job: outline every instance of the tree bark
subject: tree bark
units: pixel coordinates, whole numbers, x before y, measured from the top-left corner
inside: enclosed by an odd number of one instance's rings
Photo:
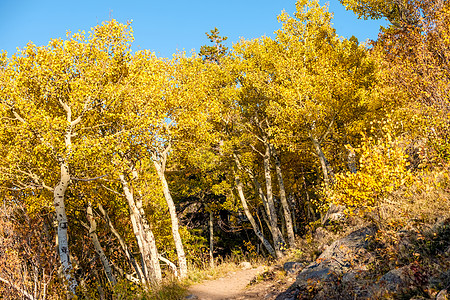
[[[128,183],[122,173],[119,178],[123,186],[124,193],[129,205],[130,211],[130,216],[132,223],[134,232],[143,261],[143,266],[142,266],[144,275],[148,281],[160,282],[162,278],[161,271],[158,259],[158,254],[154,237],[152,231],[143,224],[147,222],[146,221],[138,208],[134,199],[134,196],[129,187]],[[155,265],[155,259],[157,263]]]
[[[256,178],[250,170],[246,169],[245,170],[254,184],[255,189],[261,200],[265,209],[266,214],[268,219],[268,226],[271,233],[274,244],[274,248],[276,253],[276,257],[282,257],[283,255],[281,249],[283,246],[285,244],[277,223],[277,216],[274,203],[272,198],[270,203],[261,186]],[[241,165],[237,156],[235,154],[235,162],[239,170],[243,169]],[[265,160],[264,164],[266,181],[267,177],[266,169],[267,163]],[[270,185],[269,191],[271,195],[272,194]],[[270,170],[270,161],[268,166]],[[270,172],[269,174],[269,180],[270,178]]]
[[[250,222],[255,233],[269,253],[272,256],[277,258],[278,256],[274,249],[258,227],[258,226],[249,210],[243,191],[243,187],[237,175],[235,175],[235,180],[238,193],[240,199],[244,210],[244,212]]]
[[[100,243],[96,232],[97,228],[97,224],[94,217],[93,212],[92,205],[89,201],[87,209],[87,218],[89,222],[90,227],[89,228],[89,235],[94,246],[95,251],[99,257],[101,261],[103,267],[108,280],[112,286],[116,285],[117,281],[112,271],[111,266],[102,248]]]
[[[289,246],[294,248],[295,244],[295,238],[292,218],[291,213],[287,199],[281,167],[281,163],[280,158],[275,148],[271,144],[271,153],[274,158],[276,171],[278,182],[280,194],[280,198],[283,210],[284,218],[286,226],[286,229],[288,237]]]
[[[144,285],[146,284],[145,278],[142,269],[138,267],[138,266],[131,252],[128,248],[123,239],[117,231],[111,221],[106,211],[100,203],[99,205],[99,209],[105,218],[108,224],[111,231],[118,240],[126,257],[138,276],[140,282]]]
[[[214,263],[214,258],[213,254],[214,248],[214,229],[213,225],[214,217],[212,209],[210,209],[209,216],[209,239],[210,245],[209,249],[210,263],[210,267],[213,268],[214,268],[215,264]]]
[[[353,174],[357,172],[356,165],[356,155],[354,150],[350,148],[347,161],[348,165],[348,167],[351,173],[353,173]]]
[[[69,165],[60,157],[60,167],[61,171],[60,176],[60,181],[54,189],[54,205],[56,213],[57,223],[58,244],[59,256],[62,267],[62,271],[65,278],[67,280],[68,286],[69,298],[74,297],[76,293],[76,288],[78,284],[72,273],[73,268],[70,260],[68,242],[68,223],[64,201],[64,197],[70,181]]]
[[[310,138],[312,142],[317,155],[318,155],[322,170],[325,184],[327,187],[334,182],[334,173],[331,166],[326,158],[321,146],[320,143],[317,138],[310,134]]]
[[[155,271],[156,279],[158,282],[162,280],[162,276],[159,261],[159,254],[157,250],[155,237],[151,229],[146,217],[144,209],[142,203],[142,199],[139,197],[135,202],[138,210],[140,214],[140,218],[144,231],[144,235],[146,238],[146,240],[150,247],[150,251],[151,255],[150,258],[152,267]]]
[[[168,184],[165,177],[165,165],[167,158],[167,154],[170,148],[169,145],[161,154],[160,160],[158,159],[156,153],[153,153],[152,158],[153,162],[159,178],[162,185],[163,193],[170,213],[172,229],[172,233],[177,253],[180,273],[180,278],[185,278],[187,275],[187,264],[184,249],[179,231],[178,217],[176,211],[175,205],[169,190]]]
[[[283,254],[281,250],[284,248],[285,244],[284,240],[278,226],[277,215],[275,205],[273,200],[272,181],[271,175],[270,160],[270,146],[266,138],[265,140],[265,147],[264,160],[263,158],[264,164],[264,171],[266,186],[266,191],[267,201],[270,213],[269,220],[273,229],[273,238],[275,250],[280,258]]]

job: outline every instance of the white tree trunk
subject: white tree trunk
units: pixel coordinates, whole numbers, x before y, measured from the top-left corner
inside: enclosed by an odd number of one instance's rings
[[[269,218],[270,223],[271,221],[271,226],[273,230],[273,238],[275,249],[279,258],[283,255],[282,250],[285,244],[284,240],[278,226],[277,217],[277,213],[275,207],[274,201],[273,200],[272,183],[270,165],[270,147],[267,140],[265,144],[264,163],[264,171],[266,186],[266,191],[267,201],[269,208],[270,213]]]
[[[130,218],[132,222],[133,229],[143,261],[143,273],[147,280],[147,281],[160,282],[162,278],[161,271],[158,259],[158,254],[154,237],[147,223],[136,204],[133,194],[129,187],[128,183],[123,174],[120,174],[119,178],[122,184],[124,192],[130,208]]]
[[[63,274],[67,281],[68,285],[69,297],[73,297],[76,293],[77,283],[72,271],[73,267],[70,261],[68,241],[68,223],[64,201],[64,197],[70,181],[69,165],[60,157],[60,169],[61,167],[60,181],[54,189],[54,205],[56,213],[57,223],[58,246],[60,262],[61,262]]]
[[[243,190],[242,184],[239,179],[238,176],[235,176],[236,185],[238,192],[239,197],[241,201],[244,211],[244,212],[251,224],[254,231],[256,235],[260,240],[266,249],[272,257],[277,257],[277,254],[274,249],[258,227],[258,226],[249,210],[247,202],[244,195]]]
[[[89,222],[90,227],[89,228],[89,235],[94,246],[95,251],[99,257],[101,261],[103,268],[108,279],[112,286],[116,285],[117,281],[112,271],[111,266],[102,248],[100,243],[96,232],[97,228],[97,224],[94,217],[93,212],[92,205],[89,201],[87,209],[87,218]]]
[[[180,273],[180,278],[185,278],[187,275],[187,264],[184,249],[179,231],[178,217],[176,211],[175,205],[170,193],[169,187],[165,177],[165,163],[167,152],[164,153],[165,157],[162,158],[163,161],[158,161],[154,155],[153,161],[162,186],[164,196],[170,213],[172,229],[172,233],[177,253]]]
[[[293,224],[292,217],[287,199],[281,167],[281,163],[280,158],[273,146],[271,144],[271,152],[274,158],[276,171],[279,186],[281,205],[282,203],[283,212],[285,221],[289,244],[290,248],[295,246],[295,238]]]
[[[214,217],[212,209],[210,209],[209,216],[209,239],[210,245],[209,249],[210,263],[210,267],[213,268],[214,268],[215,264],[214,263],[214,258],[213,254],[214,248],[214,229],[213,225]]]
[[[124,240],[123,239],[117,231],[111,221],[106,211],[100,203],[99,205],[99,209],[105,218],[108,224],[111,231],[118,240],[126,257],[138,276],[140,282],[144,285],[146,284],[145,277],[141,268],[139,268],[131,252],[128,248]],[[127,279],[131,279],[131,281],[135,282],[134,278],[128,277],[127,278]]]
[[[136,202],[136,206],[139,210],[141,223],[144,230],[144,236],[146,241],[149,245],[151,254],[150,257],[152,267],[155,271],[156,278],[158,282],[162,280],[162,276],[159,261],[159,254],[157,250],[155,237],[148,223],[142,203],[141,197]]]
[[[283,256],[281,249],[283,246],[285,244],[277,223],[277,217],[274,204],[272,198],[270,203],[257,179],[253,174],[251,170],[245,169],[251,180],[252,180],[257,193],[259,196],[263,204],[268,220],[267,224],[272,235],[276,257],[280,257]],[[235,154],[235,162],[239,170],[243,169],[237,156]],[[266,168],[268,162],[264,161],[265,173],[266,175]],[[272,196],[271,187],[271,182],[270,184],[269,191]],[[270,161],[269,163],[269,181],[270,179]]]
[[[331,166],[326,158],[321,146],[317,138],[310,134],[310,138],[313,143],[316,154],[318,155],[322,170],[324,179],[325,185],[328,186],[333,183],[334,177],[334,173],[331,167]]]

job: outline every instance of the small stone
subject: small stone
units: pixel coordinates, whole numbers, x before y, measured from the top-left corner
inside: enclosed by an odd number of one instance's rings
[[[240,268],[244,270],[248,270],[253,268],[252,267],[251,263],[247,262],[241,262],[239,265]]]
[[[199,298],[195,295],[192,294],[187,296],[184,298],[187,300],[194,300]]]

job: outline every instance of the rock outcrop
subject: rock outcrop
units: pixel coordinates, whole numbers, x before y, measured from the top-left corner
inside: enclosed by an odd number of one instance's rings
[[[368,244],[368,240],[376,234],[377,230],[374,226],[362,228],[353,232],[347,236],[334,242],[329,246],[325,250],[315,261],[303,269],[298,275],[296,280],[296,284],[300,291],[304,291],[310,294],[315,290],[315,295],[314,299],[325,299],[329,288],[335,290],[336,285],[342,285],[342,283],[351,283],[362,273],[366,271],[369,263],[373,262],[374,258],[372,254],[367,250]],[[352,296],[360,298],[365,296],[365,291],[360,291],[356,290]]]

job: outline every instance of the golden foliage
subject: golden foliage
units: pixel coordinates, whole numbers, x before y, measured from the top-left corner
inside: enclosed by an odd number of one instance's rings
[[[337,174],[333,186],[327,193],[328,200],[333,203],[345,206],[350,214],[359,213],[363,214],[380,206],[394,193],[406,188],[412,184],[414,178],[412,173],[408,168],[407,156],[399,141],[394,139],[388,131],[383,138],[375,139],[364,135],[360,147],[355,150],[359,157],[359,170],[355,173],[348,172]]]

